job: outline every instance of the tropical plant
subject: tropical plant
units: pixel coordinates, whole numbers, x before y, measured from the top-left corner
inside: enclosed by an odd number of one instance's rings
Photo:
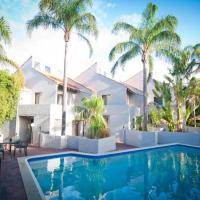
[[[106,122],[103,116],[103,113],[105,109],[104,106],[104,102],[102,98],[103,97],[99,97],[96,95],[94,95],[90,98],[83,98],[82,103],[83,101],[83,106],[87,109],[88,115],[88,119],[87,121],[89,125],[88,132],[88,137],[93,138],[98,138],[107,137],[109,134]]]
[[[194,101],[198,102],[200,94],[199,85],[199,80],[198,80],[191,76],[200,69],[200,58],[199,54],[200,50],[200,44],[198,44],[194,46],[189,46],[183,49],[164,50],[159,52],[168,59],[172,65],[172,70],[171,68],[169,72],[169,76],[165,77],[171,88],[174,96],[175,105],[176,113],[176,121],[177,131],[182,131],[191,113],[200,105],[196,103],[194,107]]]
[[[143,116],[137,116],[136,119],[136,129],[141,131],[142,130],[143,130],[142,126],[143,120]]]
[[[10,44],[11,42],[11,30],[9,25],[7,21],[2,17],[0,19],[0,63],[1,65],[14,67],[14,69],[16,69],[15,75],[16,77],[16,81],[18,81],[22,88],[24,84],[24,77],[22,72],[18,65],[17,66],[16,62],[7,57],[6,52],[5,52],[3,44]]]
[[[121,55],[115,63],[111,71],[114,74],[116,70],[119,66],[123,66],[130,60],[135,57],[139,55],[141,59],[143,66],[143,114],[144,118],[143,123],[143,129],[147,131],[147,123],[148,119],[147,114],[147,81],[152,77],[153,67],[153,55],[154,53],[158,54],[162,49],[168,49],[179,44],[180,40],[179,36],[175,33],[175,29],[177,24],[177,21],[175,17],[169,15],[160,19],[157,18],[158,7],[155,4],[149,3],[144,11],[142,15],[142,20],[138,28],[126,22],[117,22],[114,26],[113,33],[118,33],[119,31],[123,31],[129,34],[128,40],[117,44],[111,51],[109,55],[110,61],[114,60],[119,53]],[[147,67],[149,72],[148,78],[147,76]]]
[[[153,91],[155,96],[162,99],[163,101],[161,108],[160,114],[161,113],[162,113],[161,116],[162,118],[166,123],[169,131],[174,131],[175,129],[174,117],[174,113],[171,103],[172,105],[172,98],[171,89],[168,83],[162,82],[164,83],[157,82],[159,81],[154,81],[155,85],[155,89]]]
[[[152,108],[150,112],[150,118],[153,126],[158,127],[161,125],[162,121],[163,113],[162,109],[158,108],[154,107],[156,108]]]
[[[19,69],[18,65],[12,60],[8,58],[5,52],[3,45],[3,43],[6,44],[10,44],[11,42],[11,32],[10,27],[8,23],[4,18],[5,17],[0,17],[0,63],[4,65],[10,65],[17,69]]]
[[[177,80],[177,77],[173,78],[171,77],[167,77],[166,76],[168,83],[159,83],[155,81],[155,89],[154,93],[155,95],[163,98],[165,103],[164,103],[162,107],[163,113],[162,117],[167,123],[169,130],[172,131],[176,130],[177,131],[183,131],[192,113],[199,107],[200,103],[200,80],[196,79],[197,78],[192,77],[187,84],[183,84],[183,80]],[[194,120],[194,116],[190,120]]]
[[[89,12],[87,12],[87,8],[92,6],[92,0],[41,0],[39,4],[39,8],[40,10],[38,14],[31,20],[27,21],[27,29],[30,33],[34,29],[41,26],[45,28],[51,28],[54,30],[59,30],[63,31],[64,35],[65,48],[64,61],[64,79],[63,100],[63,104],[62,108],[63,112],[62,117],[62,133],[64,136],[66,129],[66,121],[67,99],[67,56],[68,44],[70,40],[73,33],[76,33],[82,40],[86,42],[90,49],[90,55],[92,55],[93,50],[90,42],[86,35],[90,35],[97,36],[96,17]]]
[[[17,104],[19,99],[19,96],[21,85],[15,75],[11,75],[5,70],[0,70],[0,103],[1,101],[0,108],[0,126],[6,122],[14,117],[16,113]]]
[[[75,106],[74,111],[75,115],[75,119],[78,120],[82,121],[83,123],[83,137],[85,134],[85,129],[87,122],[89,118],[90,113],[89,112],[89,111],[86,107],[82,106]]]

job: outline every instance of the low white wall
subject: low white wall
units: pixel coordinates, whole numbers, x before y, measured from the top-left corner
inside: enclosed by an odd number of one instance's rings
[[[200,133],[200,127],[196,127],[186,126],[186,131],[189,132],[193,132]]]
[[[78,150],[79,140],[80,137],[78,136],[70,136],[68,135],[64,136],[60,136],[48,134],[45,134],[41,133],[40,136],[40,147],[44,148],[48,148],[61,149],[68,148],[76,150]]]
[[[135,131],[126,131],[125,136],[125,144],[132,145],[132,146],[141,147],[152,146],[157,145],[158,141],[157,140],[157,133],[153,132],[149,132]]]
[[[45,134],[40,134],[40,147],[44,148],[48,148],[61,149],[67,148],[67,136],[60,136]]]
[[[175,143],[181,143],[185,144],[192,145],[200,146],[200,134],[198,133],[180,133],[172,132],[174,133],[164,132],[159,132],[158,135],[158,144],[162,144]]]
[[[74,149],[74,150],[78,150],[79,140],[80,136],[67,136],[67,148]]]
[[[90,153],[104,153],[110,151],[116,150],[116,140],[115,136],[113,136],[109,137],[100,139],[91,139],[83,137],[82,136],[79,140],[79,146],[78,150],[81,152]]]

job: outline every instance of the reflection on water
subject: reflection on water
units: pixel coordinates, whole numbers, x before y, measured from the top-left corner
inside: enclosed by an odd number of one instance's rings
[[[200,200],[200,150],[177,146],[132,153],[107,158],[97,159],[70,157],[59,158],[48,160],[32,161],[30,164],[33,171],[44,193],[47,198],[55,200],[59,199],[80,200],[84,199],[89,200],[140,200],[144,199],[151,200],[178,200]]]

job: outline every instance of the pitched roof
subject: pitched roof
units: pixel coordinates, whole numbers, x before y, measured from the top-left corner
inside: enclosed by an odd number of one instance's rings
[[[139,94],[141,95],[142,93],[143,92],[138,89],[134,87],[129,85],[126,83],[117,81],[109,77],[106,77],[108,76],[102,74],[97,71],[97,62],[94,63],[94,64],[89,67],[76,77],[76,80],[79,80],[79,78],[87,73],[87,71],[92,70],[90,69],[94,70],[94,72],[98,75],[110,80],[118,84],[122,85],[132,92],[137,93],[135,94]],[[92,88],[92,85],[91,86]]]
[[[129,90],[137,94],[142,95],[143,95],[143,94],[142,90],[140,90],[124,82],[121,83],[124,84],[127,88]]]
[[[74,80],[68,77],[68,81],[67,86],[70,90],[71,89],[79,91],[83,90],[80,88],[84,88],[92,92],[93,92],[93,90],[89,88]],[[36,71],[47,77],[49,79],[55,81],[58,85],[62,85],[64,84],[63,79],[57,77],[47,73],[45,73],[37,69],[33,68]]]

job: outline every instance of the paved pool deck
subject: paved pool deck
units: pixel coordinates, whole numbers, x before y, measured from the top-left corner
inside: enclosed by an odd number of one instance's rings
[[[20,172],[17,160],[17,158],[21,157],[25,157],[24,156],[23,150],[22,153],[18,152],[17,151],[16,156],[14,159],[13,155],[14,154],[10,155],[6,152],[5,154],[5,158],[2,162],[0,178],[0,200],[27,200],[27,198],[23,183]],[[31,146],[29,146],[28,149],[28,156],[46,154],[56,153],[68,151],[71,151],[71,149],[64,149],[60,150],[52,149],[48,149]],[[117,151],[120,150],[132,149],[135,148],[135,147],[119,143],[117,145]]]

